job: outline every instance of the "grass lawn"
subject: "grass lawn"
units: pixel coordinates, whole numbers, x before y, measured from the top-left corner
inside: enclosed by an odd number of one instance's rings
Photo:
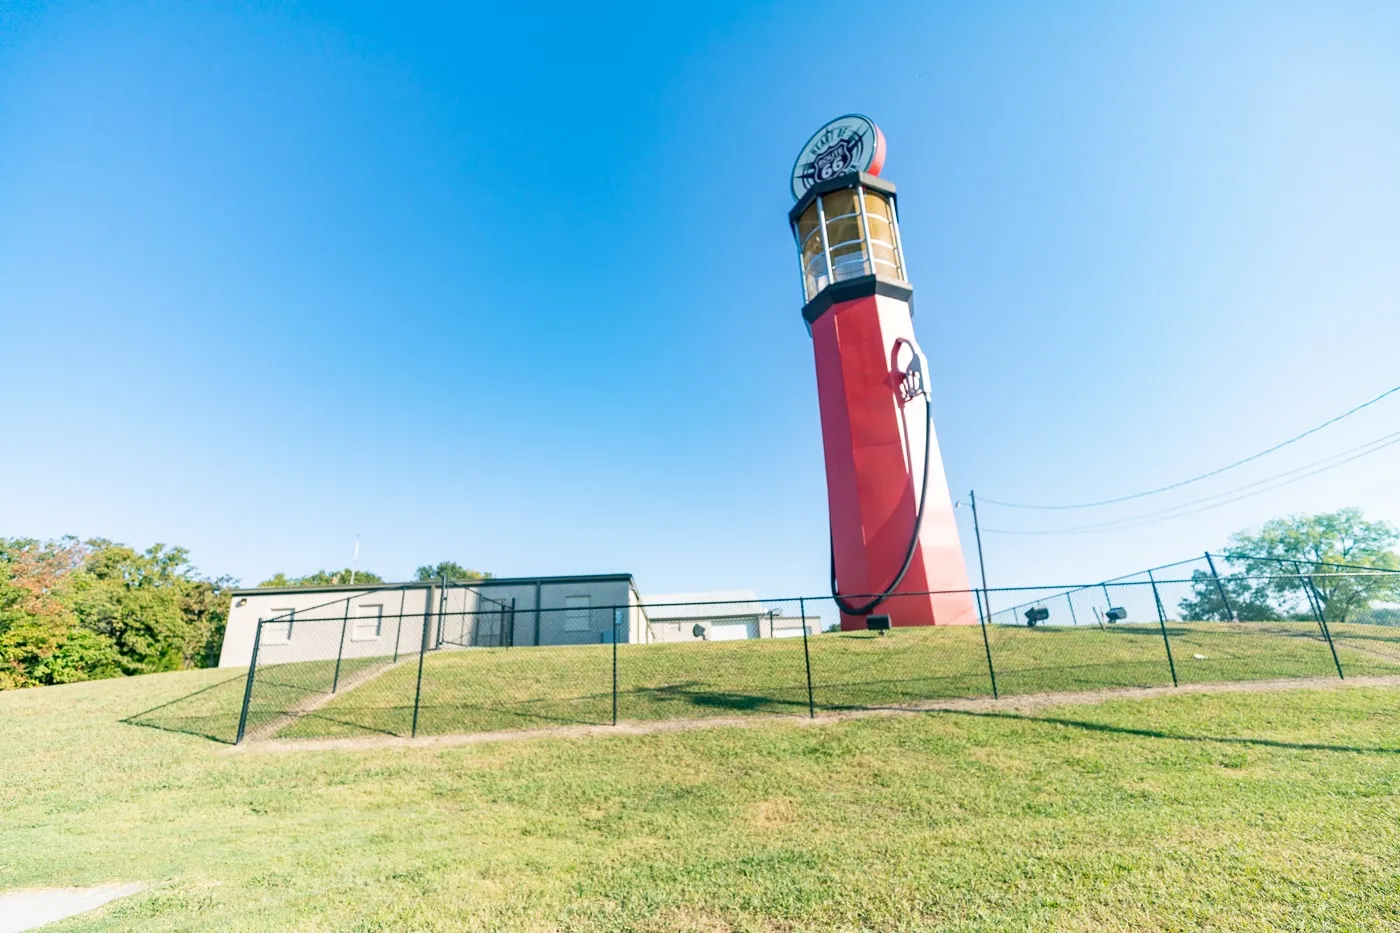
[[[429,653],[424,662],[418,735],[430,735],[612,722],[612,647],[608,644],[549,648],[448,650]],[[801,639],[618,646],[618,717],[622,720],[648,720],[756,713],[806,713],[806,667]],[[980,627],[896,630],[883,637],[864,632],[823,634],[810,639],[814,702],[821,709],[904,706],[948,698],[990,695],[991,687]],[[289,738],[411,734],[418,675],[416,654],[390,666],[389,659],[345,661],[340,682],[352,686],[330,697],[333,661],[277,665],[260,669],[252,697],[249,725],[253,735]],[[1002,696],[1171,684],[1171,670],[1158,624],[1123,624],[1107,627],[989,627],[989,640]],[[1314,623],[1172,623],[1168,625],[1177,677],[1182,684],[1337,675],[1331,653]],[[232,740],[244,683],[238,681],[146,715],[142,722]],[[1400,672],[1400,628],[1351,625],[1336,635],[1339,661],[1350,675]],[[292,717],[286,714],[309,701],[315,705]],[[357,677],[373,674],[356,688]]]
[[[1325,690],[1198,694],[1037,710],[879,716],[808,726],[774,721],[696,731],[579,739],[542,738],[480,745],[307,752],[233,751],[209,739],[123,723],[131,714],[201,691],[216,695],[228,672],[203,671],[0,693],[0,888],[142,880],[154,889],[53,928],[57,931],[508,930],[1400,930],[1400,689],[1352,686]]]

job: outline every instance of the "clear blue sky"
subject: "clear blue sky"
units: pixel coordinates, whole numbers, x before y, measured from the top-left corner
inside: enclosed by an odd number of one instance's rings
[[[645,592],[747,586],[772,595],[825,590],[826,511],[814,374],[786,214],[790,163],[812,129],[848,110],[872,114],[890,141],[885,175],[898,184],[920,336],[932,362],[937,426],[954,493],[1040,503],[1102,498],[1172,481],[1254,452],[1400,382],[1400,6],[1393,3],[887,3],[866,18],[857,5],[802,3],[476,5],[242,4],[5,4],[0,11],[0,362],[5,394],[0,482],[0,535],[82,535],[187,545],[201,569],[244,579],[346,565],[359,532],[363,566],[396,578],[445,558],[508,575],[631,570]],[[1281,513],[1359,505],[1373,516],[1400,520],[1400,446],[1282,489],[1190,517],[1108,534],[986,537],[992,584],[1094,579],[1219,546],[1230,531]],[[1038,515],[985,507],[987,527],[1047,529],[1132,515],[1250,482],[1400,429],[1399,397],[1291,449],[1180,493],[1085,513]]]

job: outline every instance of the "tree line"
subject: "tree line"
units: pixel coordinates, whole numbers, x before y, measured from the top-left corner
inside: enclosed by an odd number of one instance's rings
[[[187,549],[157,544],[142,551],[104,539],[67,537],[46,541],[30,538],[0,538],[0,690],[211,666],[217,665],[229,608],[228,592],[239,585],[233,577],[206,577],[190,561]],[[358,583],[384,582],[378,574],[349,568],[342,571],[319,571],[295,578],[279,572],[259,586],[300,586],[333,585],[354,579]],[[491,576],[449,561],[417,568],[416,579],[480,580]]]
[[[0,538],[0,690],[217,665],[235,579],[202,575],[191,563],[187,549],[157,544],[142,551],[107,540],[66,537],[47,541],[28,538]],[[1193,572],[1192,595],[1178,605],[1183,619],[1252,621],[1311,617],[1310,592],[1328,622],[1383,621],[1372,610],[1400,601],[1400,574],[1328,575],[1337,565],[1400,571],[1400,530],[1385,522],[1366,520],[1356,508],[1336,512],[1278,518],[1228,540],[1229,569],[1218,578],[1205,570]],[[295,576],[278,573],[258,584],[265,588],[384,582],[381,575],[354,567]],[[483,580],[492,575],[446,561],[416,568],[416,580]]]

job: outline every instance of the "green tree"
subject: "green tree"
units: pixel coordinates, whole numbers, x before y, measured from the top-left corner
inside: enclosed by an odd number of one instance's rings
[[[201,578],[189,562],[187,549],[157,544],[142,552],[100,538],[84,542],[85,552],[81,571],[73,575],[67,601],[82,628],[106,637],[116,646],[124,674],[165,671],[207,665],[216,655],[226,621],[226,592],[234,582],[228,579],[210,580]]]
[[[186,550],[156,545],[143,553],[99,538],[83,542],[71,537],[45,542],[28,539],[0,539],[0,688],[70,682],[79,680],[215,664],[226,620],[226,592],[234,581],[205,579],[189,564]]]
[[[1220,578],[1221,587],[1217,587],[1210,571],[1196,570],[1191,574],[1192,596],[1182,599],[1178,605],[1181,619],[1193,621],[1226,621],[1232,618],[1237,621],[1264,621],[1278,619],[1280,614],[1270,602],[1266,588],[1258,586],[1253,581],[1226,575]],[[1230,602],[1228,607],[1220,592],[1222,586]]]
[[[110,641],[81,628],[65,599],[73,575],[81,568],[84,551],[76,539],[68,538],[43,543],[34,539],[0,539],[0,689],[70,682],[120,673],[115,646]]]
[[[435,565],[426,565],[416,568],[415,579],[419,581],[427,581],[440,580],[445,576],[450,581],[477,581],[491,579],[492,573],[472,570],[452,561],[442,561]]]
[[[352,577],[354,585],[379,584],[385,582],[381,576],[370,571],[360,569],[346,568],[339,571],[319,570],[301,577],[290,577],[280,572],[258,584],[259,588],[314,586],[350,585]]]
[[[1400,531],[1385,521],[1367,521],[1358,508],[1347,508],[1335,512],[1312,515],[1294,515],[1270,520],[1255,530],[1240,531],[1229,539],[1227,557],[1234,572],[1223,579],[1234,603],[1237,592],[1241,599],[1235,606],[1239,618],[1251,618],[1265,604],[1273,610],[1272,618],[1309,615],[1304,576],[1310,576],[1321,598],[1324,617],[1328,622],[1346,622],[1379,601],[1393,601],[1400,593],[1400,573],[1353,575],[1340,565],[1390,571],[1400,570],[1400,556],[1393,550],[1400,541]],[[1208,612],[1219,598],[1208,573],[1193,574],[1194,597],[1182,603],[1182,612],[1192,618],[1221,618],[1197,614]]]

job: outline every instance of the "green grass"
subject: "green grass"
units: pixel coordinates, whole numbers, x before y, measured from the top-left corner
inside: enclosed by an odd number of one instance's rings
[[[450,650],[430,653],[424,660],[418,734],[445,734],[612,722],[612,646],[592,645],[550,648]],[[756,713],[799,714],[807,712],[806,665],[801,639],[618,647],[618,718],[638,721]],[[814,702],[822,709],[908,706],[941,699],[990,695],[991,687],[981,630],[976,627],[895,630],[887,636],[859,633],[824,634],[810,639]],[[1170,685],[1172,675],[1158,624],[1122,624],[1108,627],[990,627],[989,640],[1001,695]],[[330,662],[278,665],[261,671],[252,697],[250,724],[286,738],[411,733],[419,669],[414,655],[356,688],[329,698]],[[1337,676],[1331,653],[1314,623],[1288,622],[1234,624],[1174,622],[1168,626],[1178,682],[1187,684],[1283,678]],[[1400,672],[1400,628],[1341,626],[1336,648],[1344,670],[1354,675]],[[295,704],[315,695],[327,702],[296,718],[283,715]],[[230,692],[229,720],[236,719],[241,693]],[[172,718],[185,711],[177,706],[158,715]]]
[[[152,890],[55,926],[54,931],[570,930],[574,931],[1135,930],[1400,930],[1400,689],[1369,687],[1263,693],[1218,693],[1051,708],[1027,716],[1001,710],[871,717],[805,727],[781,721],[676,733],[579,739],[544,738],[457,747],[418,746],[289,753],[235,752],[209,739],[130,724],[134,714],[187,697],[189,705],[229,689],[228,671],[203,671],[0,693],[0,888],[145,880]],[[889,670],[890,657],[862,655],[873,669]]]

